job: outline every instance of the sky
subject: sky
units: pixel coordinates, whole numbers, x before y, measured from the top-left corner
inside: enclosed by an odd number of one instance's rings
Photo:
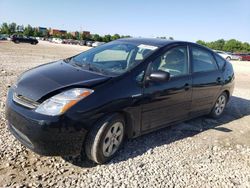
[[[173,37],[177,40],[194,41],[200,40],[211,41],[223,38],[223,39],[228,40],[232,38],[245,42],[250,42],[250,0],[104,0],[48,0],[0,0],[0,23],[5,22],[15,22],[18,24],[47,27],[66,30],[68,31],[85,30],[103,35],[108,34],[113,34],[117,33],[123,35],[130,35],[134,37],[158,37],[162,36],[169,37]]]

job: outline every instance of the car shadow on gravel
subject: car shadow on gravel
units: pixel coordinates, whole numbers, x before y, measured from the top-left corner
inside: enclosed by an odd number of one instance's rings
[[[171,143],[185,138],[193,136],[209,129],[213,129],[218,131],[229,132],[233,131],[220,125],[222,125],[241,118],[245,116],[250,115],[250,100],[245,99],[233,96],[228,104],[223,115],[220,119],[212,119],[205,116],[201,117],[191,120],[159,130],[142,136],[134,139],[130,139],[125,142],[123,146],[115,157],[108,164],[118,163],[138,156],[143,154],[147,152],[152,152],[153,149],[162,145],[170,144]],[[79,156],[73,158],[63,158],[67,161],[77,166],[82,167],[94,167],[95,164]]]

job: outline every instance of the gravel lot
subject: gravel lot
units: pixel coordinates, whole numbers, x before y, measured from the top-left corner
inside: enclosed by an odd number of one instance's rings
[[[86,47],[53,44],[42,42],[35,46],[27,44],[15,44],[8,42],[0,42],[0,187],[250,187],[250,79],[250,62],[232,62],[236,75],[236,83],[234,95],[228,106],[224,115],[220,120],[215,120],[204,117],[199,118],[170,127],[126,142],[123,148],[119,151],[118,156],[106,165],[94,165],[79,158],[78,156],[65,158],[57,157],[46,157],[40,156],[30,151],[21,145],[7,130],[4,112],[6,93],[9,86],[14,83],[19,74],[28,69],[44,63],[63,58],[73,55],[87,49]]]

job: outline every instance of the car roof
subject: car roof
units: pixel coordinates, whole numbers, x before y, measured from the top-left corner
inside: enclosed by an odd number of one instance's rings
[[[189,44],[193,44],[193,45],[201,47],[209,50],[212,51],[211,49],[204,46],[200,45],[196,43],[186,41],[172,40],[163,39],[157,38],[122,38],[115,41],[117,41],[127,42],[132,43],[139,44],[152,45],[156,46],[161,47],[171,44],[178,43]]]
[[[154,45],[159,47],[167,45],[172,43],[181,42],[185,42],[183,41],[169,40],[165,39],[155,38],[123,38],[116,40],[118,41],[129,42],[133,43],[150,45]]]

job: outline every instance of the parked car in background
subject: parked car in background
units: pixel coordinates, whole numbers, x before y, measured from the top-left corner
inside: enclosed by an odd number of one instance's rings
[[[63,40],[59,38],[52,38],[52,42],[54,43],[61,44],[63,43]]]
[[[234,55],[240,56],[242,61],[250,61],[250,53],[237,53]]]
[[[92,46],[93,47],[95,47],[105,44],[105,42],[99,42],[97,41],[93,43]]]
[[[75,45],[79,45],[80,43],[81,42],[77,40],[73,40],[73,38],[70,42],[70,44]]]
[[[81,40],[80,42],[79,40],[79,45],[83,46],[86,45],[86,40]]]
[[[221,51],[217,50],[214,50],[215,52],[227,60],[240,60],[241,59],[240,56],[233,55],[232,53],[228,52]]]
[[[38,44],[38,40],[34,38],[25,36],[23,35],[18,35],[16,34],[11,36],[11,41],[13,41],[15,43],[29,43],[34,45]]]
[[[65,44],[78,45],[80,42],[78,40],[70,39],[64,39],[63,42],[63,44]]]
[[[230,52],[225,52],[230,55],[231,55],[231,60],[239,60],[240,61],[241,60],[241,56],[235,54]]]
[[[36,38],[39,42],[39,40],[43,40],[43,37],[35,37],[35,40]]]
[[[5,34],[1,34],[3,35],[0,35],[0,40],[7,40],[7,39],[9,36]]]
[[[9,129],[16,138],[27,147],[36,152],[43,155],[73,155],[81,153],[86,154],[88,158],[99,164],[104,163],[111,159],[122,145],[125,138],[134,138],[161,128],[203,115],[209,115],[214,118],[220,118],[232,94],[234,86],[234,73],[232,64],[211,50],[198,44],[171,40],[155,39],[130,38],[116,40],[89,50],[69,58],[39,66],[23,73],[15,84],[8,91],[6,107],[6,115]]]
[[[45,38],[45,41],[52,42],[52,38]]]
[[[92,44],[95,42],[93,41],[88,40],[87,42],[86,40],[86,46],[92,47]]]

